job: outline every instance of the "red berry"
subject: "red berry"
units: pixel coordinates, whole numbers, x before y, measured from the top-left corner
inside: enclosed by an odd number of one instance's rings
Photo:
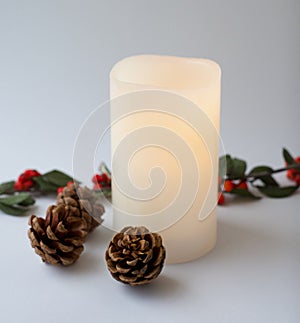
[[[294,180],[299,187],[300,185],[300,173],[295,176]]]
[[[69,181],[67,184],[68,189],[69,188],[74,185],[74,182],[73,181]]]
[[[65,187],[59,187],[57,190],[57,194],[59,194],[63,192],[64,188]]]
[[[247,190],[248,188],[247,183],[244,181],[242,181],[235,187],[239,189],[243,189]]]
[[[109,179],[107,175],[108,174],[103,173],[99,176],[101,176],[101,182],[105,182],[105,183],[109,181]]]
[[[231,192],[236,186],[231,180],[225,180],[224,185],[224,191],[227,192]]]
[[[221,193],[220,192],[218,199],[218,205],[223,205],[225,202],[225,198],[223,194]]]
[[[101,181],[101,176],[99,174],[95,174],[92,178],[92,182],[95,184],[96,184]]]
[[[110,186],[110,185],[111,180],[110,179],[107,175],[108,174],[103,173],[101,174],[95,174],[92,179],[92,181],[95,185],[99,184],[100,186],[101,187],[106,186]]]
[[[38,172],[38,171],[30,169],[26,170],[25,170],[23,174],[24,176],[25,177],[29,179],[31,179],[33,177],[37,177],[42,175]]]
[[[295,170],[294,169],[291,169],[287,170],[287,177],[292,180],[294,180],[295,174]]]
[[[17,180],[19,181],[15,182],[14,186],[14,190],[17,191],[26,191],[33,187],[36,184],[31,180],[27,180],[23,181]]]
[[[16,181],[14,184],[14,190],[17,191],[21,191],[22,189],[22,185],[20,181]]]

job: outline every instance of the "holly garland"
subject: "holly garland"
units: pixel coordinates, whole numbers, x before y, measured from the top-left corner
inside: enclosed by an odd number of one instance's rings
[[[219,193],[218,204],[222,206],[225,202],[225,194],[237,195],[254,199],[258,199],[265,195],[266,196],[272,198],[280,198],[287,197],[295,193],[298,189],[300,185],[300,157],[294,158],[287,149],[283,148],[282,154],[285,162],[285,167],[274,169],[268,166],[263,165],[255,167],[246,173],[247,165],[246,161],[237,158],[233,158],[229,155],[222,156],[219,160]],[[287,177],[295,184],[287,186],[281,186],[274,177],[274,174],[278,173],[286,171]]]
[[[22,215],[26,213],[29,207],[35,204],[35,198],[38,194],[45,195],[56,193],[61,186],[66,186],[68,182],[73,181],[72,177],[58,170],[53,170],[44,174],[41,174],[37,171],[32,169],[28,169],[21,174],[16,181],[11,181],[0,184],[0,210],[11,215]]]
[[[300,185],[300,157],[294,158],[287,149],[283,149],[283,156],[285,163],[285,167],[274,169],[268,166],[256,166],[247,173],[247,162],[238,158],[233,158],[228,154],[220,157],[219,162],[219,195],[218,204],[222,206],[225,202],[225,194],[229,194],[254,199],[258,199],[265,195],[272,198],[280,198],[287,197],[295,193],[298,189]],[[36,197],[59,193],[66,186],[74,182],[80,183],[61,171],[55,170],[42,174],[37,171],[32,169],[28,169],[21,174],[16,181],[11,181],[0,184],[0,210],[4,213],[17,216],[27,214],[27,212],[34,203]],[[102,162],[99,168],[99,172],[92,177],[93,189],[96,194],[107,197],[111,197],[111,173],[105,164]],[[274,177],[274,174],[286,171],[287,177],[295,184],[287,186],[281,186]]]

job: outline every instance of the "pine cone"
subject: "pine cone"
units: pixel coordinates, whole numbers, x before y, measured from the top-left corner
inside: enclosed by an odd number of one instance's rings
[[[120,232],[115,235],[109,245],[105,256],[108,269],[114,278],[119,281],[133,286],[147,284],[159,275],[163,267],[166,253],[160,235],[156,233],[151,233],[144,227],[126,227]]]
[[[68,206],[62,204],[57,206],[51,205],[47,211],[46,219],[32,215],[29,220],[29,224],[31,227],[28,231],[28,236],[31,242],[31,246],[34,248],[36,253],[41,257],[44,262],[55,265],[61,264],[65,266],[73,264],[79,257],[83,250],[83,243],[85,242],[88,232],[87,222],[83,219],[73,214],[72,209]]]
[[[88,232],[92,232],[95,228],[101,224],[103,220],[102,221],[101,217],[104,212],[104,206],[98,202],[96,196],[95,198],[94,192],[87,188],[72,184],[72,185],[64,187],[63,191],[57,195],[57,205],[61,204],[68,205],[71,209],[74,214],[85,219],[88,225]]]

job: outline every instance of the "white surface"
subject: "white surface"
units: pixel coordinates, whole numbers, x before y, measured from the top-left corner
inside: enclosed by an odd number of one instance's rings
[[[216,248],[206,256],[194,262],[177,265],[167,265],[160,276],[151,285],[133,288],[123,285],[112,279],[105,266],[104,255],[105,249],[111,237],[111,233],[103,227],[91,235],[84,253],[77,263],[68,268],[58,268],[43,264],[30,246],[26,235],[27,227],[27,217],[17,218],[4,215],[0,217],[1,237],[1,280],[0,299],[1,303],[0,322],[15,322],[131,322],[137,320],[144,322],[228,322],[294,323],[299,322],[300,313],[299,294],[300,287],[299,276],[300,263],[299,250],[300,240],[299,193],[291,198],[280,200],[265,200],[238,204],[234,203],[218,208],[218,239]],[[41,206],[39,213],[43,211]]]
[[[13,178],[26,168],[36,168],[43,172],[56,167],[71,172],[72,152],[75,138],[81,125],[93,108],[108,99],[109,69],[120,59],[130,55],[147,53],[210,58],[219,62],[223,71],[221,132],[227,151],[248,160],[251,165],[263,163],[281,167],[280,149],[285,145],[296,154],[300,153],[299,137],[300,67],[299,55],[300,2],[296,0],[225,1],[221,0],[181,1],[168,0],[134,1],[55,0],[35,1],[0,0],[0,129],[1,159],[0,182]],[[26,235],[28,217],[16,218],[1,214],[0,322],[116,322],[129,322],[139,319],[144,322],[160,321],[164,322],[247,323],[297,323],[300,316],[299,193],[291,198],[230,205],[218,209],[219,225],[218,243],[213,252],[193,263],[168,266],[153,285],[133,289],[119,284],[111,279],[105,268],[103,253],[111,235],[103,228],[96,232],[86,245],[86,251],[76,264],[69,268],[55,268],[43,265],[30,247]],[[42,215],[49,200],[45,201],[36,213]]]

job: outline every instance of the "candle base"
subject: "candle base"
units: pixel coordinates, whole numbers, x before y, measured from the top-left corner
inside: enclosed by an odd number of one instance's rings
[[[193,261],[207,254],[215,247],[217,235],[216,214],[216,210],[214,210],[205,220],[201,221],[195,218],[193,226],[189,226],[189,230],[183,231],[184,224],[179,221],[173,226],[160,232],[167,251],[166,256],[166,264],[175,264]],[[182,221],[183,223],[185,218],[183,218]]]
[[[169,227],[158,232],[162,237],[164,245],[166,249],[166,264],[178,264],[193,261],[207,254],[215,247],[216,243],[217,231],[216,208],[203,220],[199,220],[196,212],[191,211],[178,221]],[[120,231],[123,227],[130,226],[146,226],[151,232],[151,223],[149,222],[147,217],[142,217],[136,218],[136,222],[129,217],[115,210],[114,211],[114,224],[113,226],[116,231]]]

